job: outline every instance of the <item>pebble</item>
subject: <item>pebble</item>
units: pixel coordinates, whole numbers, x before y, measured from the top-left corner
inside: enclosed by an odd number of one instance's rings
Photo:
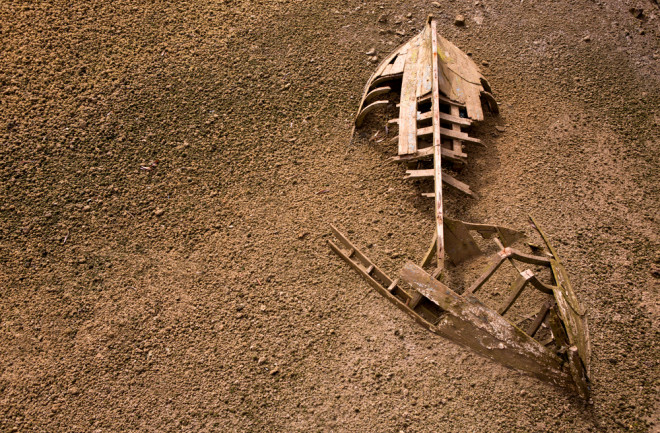
[[[440,8],[441,6],[442,5],[438,2],[431,2],[431,4],[435,7]]]
[[[365,54],[369,56],[374,56],[376,53],[375,47],[374,49],[373,47],[369,49]]]
[[[270,371],[270,375],[274,376],[275,375],[279,373],[280,372],[279,367],[276,367],[274,368]]]
[[[369,61],[373,63],[376,63],[378,60],[378,56],[373,56],[369,58]]]
[[[500,126],[499,125],[495,126],[495,129],[500,132],[505,132],[506,128],[504,126]]]
[[[464,26],[465,24],[465,18],[464,16],[459,14],[460,15],[456,15],[454,22],[455,25],[458,26]]]
[[[153,211],[155,212],[153,212],[155,216],[162,216],[164,213],[164,209],[159,208],[155,210]]]
[[[484,59],[481,63],[484,67],[488,67],[489,66],[489,62],[485,60]]]
[[[386,14],[379,15],[378,22],[382,23],[386,23],[388,20],[388,18]]]
[[[585,42],[589,42],[591,41],[591,37],[589,35],[585,36],[582,40]]]

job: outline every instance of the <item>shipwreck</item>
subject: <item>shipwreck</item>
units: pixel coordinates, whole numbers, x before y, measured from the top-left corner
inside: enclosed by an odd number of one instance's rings
[[[473,191],[446,168],[458,171],[466,164],[470,147],[483,145],[480,140],[469,135],[470,124],[484,119],[484,110],[498,114],[497,103],[486,80],[470,57],[437,33],[437,21],[430,16],[424,29],[385,58],[365,85],[354,126],[359,129],[372,112],[396,104],[399,116],[387,122],[398,127],[398,133],[392,143],[398,147],[395,161],[407,164],[406,179],[430,178],[435,191],[423,195],[435,200],[435,232],[428,251],[418,264],[406,263],[397,280],[388,276],[334,226],[332,230],[335,240],[328,241],[330,247],[384,297],[426,329],[501,364],[578,393],[586,401],[590,401],[590,346],[586,315],[575,294],[562,260],[536,222],[530,218],[532,226],[541,240],[540,244],[523,243],[524,233],[496,225],[466,222],[446,217],[443,207],[443,186],[447,185],[465,195],[475,197]],[[477,296],[488,282],[496,276],[504,263],[508,263],[515,275],[497,306],[489,306]],[[452,271],[459,271],[462,264],[476,263],[480,259],[484,268],[470,283],[455,291],[446,284],[447,263],[451,263]],[[535,293],[536,310],[521,319],[514,320],[507,315],[526,289]],[[494,251],[489,257],[483,244],[491,241]]]

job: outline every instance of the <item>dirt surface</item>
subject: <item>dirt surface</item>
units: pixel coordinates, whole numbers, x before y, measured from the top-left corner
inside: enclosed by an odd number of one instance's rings
[[[312,432],[512,432],[659,431],[659,233],[660,11],[653,0],[544,2],[464,0],[432,2],[270,1],[127,2],[118,0],[75,2],[2,1],[0,10],[0,431],[92,432],[141,431]],[[419,196],[419,185],[402,180],[404,168],[389,162],[395,147],[367,140],[376,130],[366,128],[350,143],[351,122],[365,82],[375,67],[365,53],[373,47],[380,58],[421,29],[429,12],[439,18],[439,31],[481,65],[501,106],[501,116],[488,119],[473,132],[488,145],[470,153],[470,165],[462,176],[481,197],[470,201],[447,189],[445,207],[449,216],[527,229],[527,212],[538,218],[566,263],[578,296],[588,310],[593,348],[592,371],[593,405],[586,406],[572,394],[493,363],[424,330],[378,295],[327,248],[328,224],[334,222],[394,277],[407,260],[420,261],[433,233],[432,203]],[[465,15],[465,28],[453,25],[456,14]]]

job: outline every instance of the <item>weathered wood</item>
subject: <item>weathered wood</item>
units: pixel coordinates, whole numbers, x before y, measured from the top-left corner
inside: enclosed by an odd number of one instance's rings
[[[391,92],[392,88],[388,86],[385,86],[381,87],[375,88],[368,93],[365,98],[365,102],[375,97],[387,94]]]
[[[463,118],[458,116],[458,107],[452,105],[452,111],[454,108],[456,109],[455,114],[448,114],[441,112],[439,114],[441,120],[457,125],[464,126],[471,126],[472,122],[469,118]],[[432,110],[427,112],[421,113],[418,116],[418,121],[424,120],[432,117]]]
[[[410,46],[404,67],[400,98],[398,155],[415,154],[417,147],[417,100],[416,96],[418,71],[419,64],[418,60],[419,54],[419,40],[417,43]]]
[[[579,302],[574,292],[567,273],[557,253],[550,243],[547,237],[535,220],[530,216],[531,223],[541,236],[548,249],[554,258],[550,264],[556,284],[556,290],[554,290],[554,296],[557,303],[558,313],[564,325],[571,345],[577,347],[579,355],[585,367],[587,377],[590,373],[590,367],[591,347],[589,339],[588,325],[585,312]]]
[[[433,29],[428,26],[426,26],[422,33],[418,55],[417,78],[417,82],[416,97],[424,95],[432,91],[432,33]]]
[[[427,178],[434,177],[435,173],[434,169],[416,169],[414,170],[407,170],[406,173],[405,179],[423,178]]]
[[[406,162],[425,158],[433,156],[434,150],[434,146],[424,148],[416,150],[418,151],[414,154],[398,156],[391,157],[394,162]],[[455,154],[452,150],[442,147],[441,149],[442,157],[456,163],[465,164],[465,158],[467,158],[467,155],[463,153],[459,154]]]
[[[476,198],[476,194],[470,189],[469,185],[465,184],[465,183],[458,180],[452,176],[445,173],[443,176],[443,182],[452,187],[456,189],[473,198]]]
[[[453,139],[452,142],[452,148],[454,152],[462,152],[462,145],[461,140]],[[450,108],[451,115],[454,117],[459,117],[459,107],[452,105]],[[460,124],[456,123],[452,123],[452,130],[458,133],[462,132],[461,129]]]
[[[446,218],[444,220],[445,249],[448,255],[453,264],[457,265],[465,261],[483,254],[462,221]]]
[[[534,319],[527,328],[526,333],[532,337],[533,337],[541,326],[547,315],[549,311],[554,305],[554,301],[550,300],[545,302],[539,312]]]
[[[382,76],[381,76],[375,79],[371,82],[370,88],[372,88],[384,83],[395,81],[402,79],[402,74],[392,74],[394,75]]]
[[[431,34],[430,39],[432,75],[431,79],[432,83],[432,111],[433,115],[432,119],[434,158],[434,169],[435,213],[436,233],[437,237],[436,246],[437,268],[441,270],[444,268],[444,259],[445,251],[444,230],[443,217],[444,219],[442,185],[443,181],[442,162],[442,149],[440,119],[439,92],[438,83],[438,65],[437,42],[436,21],[432,19],[430,25],[430,30]],[[418,92],[418,96],[424,92]]]
[[[440,112],[439,114],[441,120],[454,124],[467,127],[472,125],[471,119],[463,118]],[[433,115],[433,111],[427,111],[422,113],[418,113],[417,120],[420,121],[431,119]],[[398,117],[394,119],[390,119],[387,123],[394,124],[398,124],[399,120]]]
[[[494,274],[501,265],[507,258],[507,256],[502,250],[495,255],[486,271],[482,273],[480,277],[465,291],[466,294],[470,294],[474,293],[483,286],[488,279]]]
[[[332,250],[346,262],[356,271],[379,293],[398,308],[412,318],[416,322],[427,329],[434,330],[434,325],[408,306],[408,304],[412,298],[411,294],[394,284],[396,280],[390,279],[387,275],[383,274],[383,281],[379,281],[375,279],[370,275],[364,273],[361,266],[347,256],[342,249],[333,242],[328,239],[328,243]],[[355,248],[345,236],[332,226],[333,233],[344,247],[346,249]],[[363,260],[368,263],[372,262],[362,253],[356,249],[356,253],[358,260]],[[391,282],[388,284],[383,284],[387,281]]]
[[[579,350],[576,346],[572,346],[567,350],[567,354],[569,363],[569,369],[578,393],[584,400],[589,401],[590,397],[589,380],[584,366],[579,354]]]
[[[473,198],[476,198],[476,194],[472,192],[468,185],[456,179],[452,176],[445,173],[442,176],[442,182],[460,191]],[[436,173],[434,169],[415,169],[413,170],[407,170],[404,179],[410,179],[427,178],[436,177],[437,181]],[[437,196],[437,193],[422,193],[422,196],[432,198]]]
[[[421,267],[423,268],[429,266],[431,262],[433,255],[436,251],[437,247],[437,231],[434,231],[434,233],[432,241],[430,246],[421,262]]]
[[[401,52],[397,57],[393,63],[391,63],[391,68],[388,72],[390,73],[388,74],[400,74],[403,72],[406,58],[407,54],[407,50],[406,52]]]
[[[358,115],[355,121],[356,126],[361,126],[366,116],[372,111],[380,107],[384,107],[389,105],[389,101],[383,100],[379,100],[381,101],[376,101],[366,106]]]
[[[431,330],[440,334],[459,344],[467,347],[479,354],[513,368],[519,369],[542,379],[563,387],[571,387],[571,382],[567,372],[563,370],[561,360],[550,350],[546,348],[472,296],[465,297],[457,294],[413,263],[407,263],[401,272],[401,279],[433,303],[446,312]]]
[[[504,315],[516,301],[522,292],[529,279],[533,277],[533,273],[529,270],[527,270],[520,273],[515,280],[511,284],[508,290],[509,295],[502,305],[498,309],[498,314]]]
[[[441,56],[440,69],[442,76],[440,83],[440,89],[449,99],[465,103],[464,104],[469,117],[475,120],[483,120],[483,113],[481,109],[480,94],[484,89],[482,85],[482,81],[483,77],[478,68],[469,57],[446,39],[438,37],[439,51]]]
[[[455,139],[461,140],[465,142],[470,143],[481,145],[483,144],[481,140],[471,137],[466,133],[458,131],[458,132],[451,129],[444,128],[440,128],[440,133],[444,136]],[[433,125],[428,127],[420,128],[417,131],[417,136],[420,137],[429,135],[433,134]]]
[[[439,96],[439,101],[444,104],[447,105],[452,105],[463,108],[465,107],[465,104],[460,102],[461,101],[456,101],[452,100],[441,94]],[[432,97],[431,93],[424,95],[418,97],[418,104],[424,103],[430,101]]]

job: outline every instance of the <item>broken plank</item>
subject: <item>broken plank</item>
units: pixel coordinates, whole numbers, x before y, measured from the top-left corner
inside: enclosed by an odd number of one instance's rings
[[[442,103],[450,105],[454,105],[460,107],[466,107],[463,103],[456,101],[450,99],[442,95],[439,95],[439,101]],[[421,96],[420,96],[417,101],[419,105],[419,103],[429,102],[432,98],[432,94],[430,92],[429,94]]]
[[[456,189],[473,198],[476,198],[476,193],[472,192],[469,186],[463,182],[458,180],[452,176],[445,173],[443,176],[443,182]]]
[[[543,304],[541,309],[534,319],[527,328],[526,333],[532,337],[533,337],[541,326],[547,315],[550,309],[554,305],[554,301],[549,300]]]
[[[458,125],[467,127],[472,125],[472,121],[470,119],[453,116],[452,115],[440,112],[440,119],[450,123]],[[432,111],[426,111],[428,112],[418,113],[417,120],[420,121],[427,120],[432,118]],[[395,118],[388,121],[389,124],[397,124],[397,126],[399,122],[399,118]]]
[[[470,126],[473,122],[467,118],[462,118],[457,115],[453,115],[439,112],[440,119],[451,123],[456,125],[465,126]],[[419,113],[417,117],[418,121],[424,120],[432,118],[432,111],[427,111],[429,112]],[[452,108],[456,108],[458,111],[458,107],[452,106]]]
[[[401,279],[433,303],[446,312],[440,319],[435,327],[436,332],[459,344],[467,347],[479,354],[509,367],[524,371],[537,377],[563,387],[572,388],[570,377],[562,367],[562,363],[559,357],[494,311],[483,304],[476,297],[459,295],[414,264],[408,262],[401,272]]]
[[[480,145],[482,144],[481,140],[471,137],[466,133],[445,128],[440,128],[440,134],[443,136],[464,141],[470,143],[478,144]],[[419,137],[433,134],[433,126],[417,129],[417,135]]]
[[[534,275],[530,270],[525,270],[519,274],[515,280],[511,284],[508,291],[509,295],[502,305],[499,307],[498,312],[500,315],[504,315],[516,301],[522,292],[529,279]]]
[[[395,156],[391,159],[396,162],[406,162],[433,156],[434,149],[432,145],[429,147],[420,149],[414,154],[409,155]],[[453,162],[458,163],[465,164],[467,156],[465,153],[455,154],[452,150],[441,147],[442,157],[447,159]]]

